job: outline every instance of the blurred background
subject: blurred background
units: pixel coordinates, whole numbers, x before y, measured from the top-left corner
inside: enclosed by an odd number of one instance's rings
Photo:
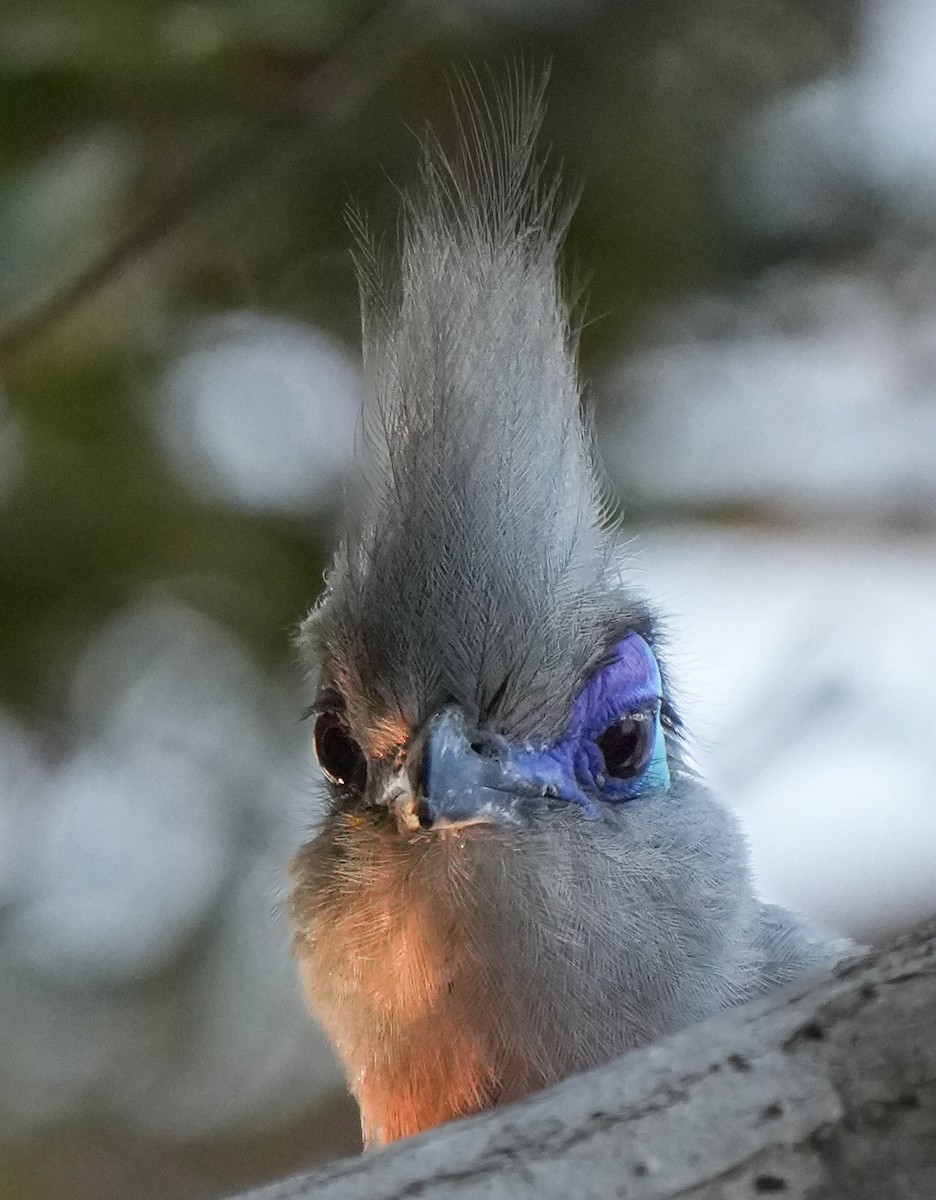
[[[449,137],[452,66],[553,61],[545,141],[583,195],[569,235],[568,269],[585,316],[581,350],[608,471],[624,507],[634,578],[670,615],[671,658],[700,765],[747,824],[762,891],[861,941],[884,938],[936,909],[936,156],[936,6],[929,0],[444,0],[4,0],[0,12],[0,1089],[0,1195],[17,1200],[185,1200],[214,1197],[357,1149],[356,1115],[322,1037],[302,1012],[282,909],[289,857],[314,826],[320,800],[290,632],[320,590],[361,395],[356,296],[343,208],[353,199],[390,232],[425,120]]]

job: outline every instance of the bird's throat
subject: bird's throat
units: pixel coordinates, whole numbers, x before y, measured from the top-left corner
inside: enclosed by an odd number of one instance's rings
[[[484,830],[452,831],[406,839],[381,827],[363,828],[337,816],[298,856],[294,864],[296,883],[291,902],[305,992],[341,1056],[360,1106],[366,1143],[383,1144],[491,1106],[505,1098],[516,1099],[550,1081],[524,1041],[522,1015],[510,995],[509,947],[500,944],[498,908],[511,905],[511,851]]]

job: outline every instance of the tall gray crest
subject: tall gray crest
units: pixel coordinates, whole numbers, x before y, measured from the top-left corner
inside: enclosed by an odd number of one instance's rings
[[[449,158],[431,135],[423,142],[418,185],[404,200],[401,251],[389,267],[363,236],[359,258],[365,364],[370,396],[363,419],[363,484],[356,511],[330,574],[326,596],[303,630],[324,665],[325,680],[339,686],[360,737],[387,724],[417,725],[442,703],[457,701],[480,723],[490,722],[509,734],[550,733],[561,723],[579,684],[607,648],[608,623],[621,618],[588,429],[581,416],[575,340],[560,292],[556,257],[565,224],[554,181],[545,181],[535,156],[544,88],[516,80],[500,92],[463,84],[458,153]]]

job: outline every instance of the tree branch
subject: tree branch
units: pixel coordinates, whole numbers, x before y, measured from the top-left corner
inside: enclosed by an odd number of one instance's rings
[[[936,918],[893,945],[728,1012],[525,1101],[249,1194],[249,1200],[468,1200],[569,1200],[573,1198],[634,1200],[728,1200],[773,1195],[789,1200],[930,1200],[936,1197]]]

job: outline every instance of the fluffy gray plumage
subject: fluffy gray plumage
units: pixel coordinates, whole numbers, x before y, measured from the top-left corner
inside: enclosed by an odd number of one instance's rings
[[[515,823],[484,822],[439,828],[414,816],[428,783],[420,764],[434,714],[454,706],[480,739],[495,733],[515,744],[544,744],[564,727],[576,696],[624,633],[635,629],[658,651],[654,620],[643,602],[623,585],[582,418],[574,342],[557,283],[556,257],[563,223],[533,161],[542,91],[518,88],[467,104],[461,152],[449,161],[433,143],[424,149],[420,187],[406,203],[401,258],[392,277],[365,248],[361,264],[365,361],[373,395],[365,419],[364,485],[321,601],[302,628],[299,642],[320,680],[316,706],[362,754],[367,774],[332,786],[330,809],[317,835],[296,857],[292,909],[306,992],[346,1064],[369,1144],[385,1142],[525,1094],[766,990],[839,953],[789,914],[754,897],[744,843],[732,817],[714,801],[687,765],[664,672],[663,719],[672,785],[624,803],[598,802],[599,818],[545,794]]]

